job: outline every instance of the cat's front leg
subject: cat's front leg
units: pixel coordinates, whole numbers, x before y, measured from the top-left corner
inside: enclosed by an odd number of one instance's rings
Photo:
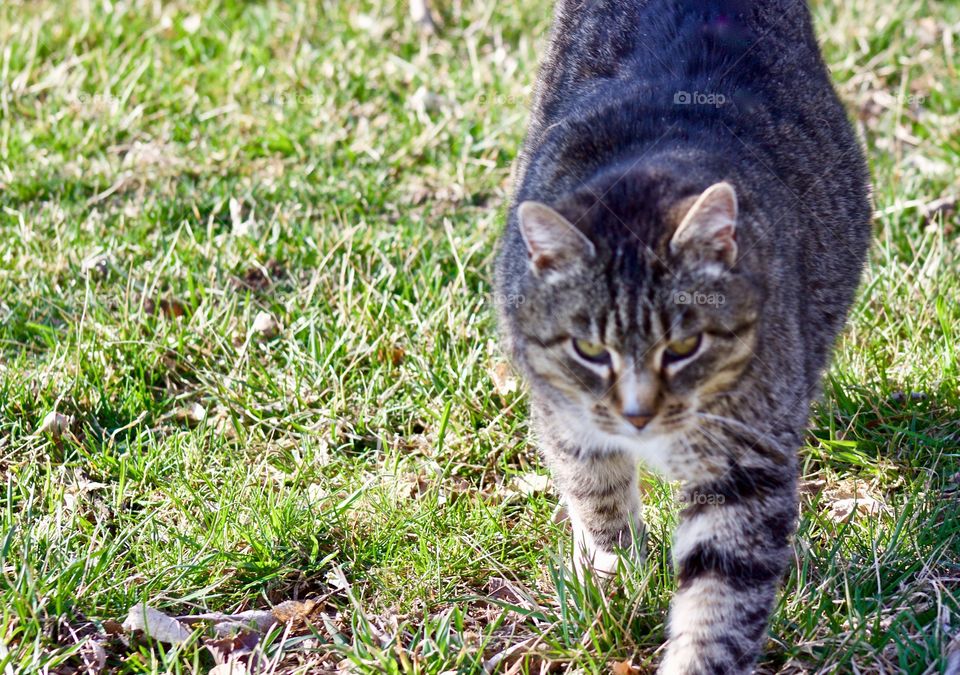
[[[781,577],[790,558],[790,541],[797,515],[796,489],[791,471],[771,467],[750,469],[735,467],[719,481],[686,491],[688,505],[676,532],[674,555],[680,585],[671,605],[667,651],[659,673],[673,675],[711,674],[732,675],[750,672],[762,644]]]
[[[618,548],[636,551],[634,536],[642,532],[636,462],[632,457],[620,452],[591,452],[584,449],[572,450],[545,440],[542,449],[559,491],[565,501],[573,528],[575,549],[575,568],[581,576],[585,565],[604,575],[616,573]]]

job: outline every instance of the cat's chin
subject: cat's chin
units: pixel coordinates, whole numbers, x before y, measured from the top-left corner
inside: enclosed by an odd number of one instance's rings
[[[577,418],[574,424],[567,424],[564,430],[567,442],[575,447],[589,449],[591,453],[613,453],[624,452],[634,457],[648,468],[670,479],[682,480],[689,477],[677,474],[677,456],[683,452],[682,430],[663,430],[656,423],[645,429],[637,431],[624,425],[623,429],[613,432],[599,428],[583,416]]]
[[[665,432],[659,433],[652,428],[648,433],[638,434],[634,436],[620,435],[616,437],[619,441],[620,448],[633,456],[647,467],[669,479],[679,479],[683,477],[675,475],[674,465],[672,461],[682,446],[675,432]]]

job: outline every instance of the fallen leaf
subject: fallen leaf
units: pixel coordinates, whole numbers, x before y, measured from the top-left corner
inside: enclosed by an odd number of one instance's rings
[[[410,16],[414,23],[426,34],[432,35],[437,32],[437,24],[430,7],[428,0],[411,0],[410,5]]]
[[[871,516],[878,515],[886,511],[887,507],[871,497],[867,496],[836,500],[831,503],[828,514],[829,517],[836,522],[843,522],[855,512],[859,515]]]
[[[101,672],[106,666],[107,655],[105,650],[99,640],[91,639],[83,643],[79,652],[85,668],[89,675],[94,675]]]
[[[801,480],[797,490],[802,494],[811,495],[817,495],[823,490],[826,485],[826,481],[822,479],[811,479],[807,480]]]
[[[642,672],[640,669],[632,665],[631,661],[623,660],[625,661],[614,662],[611,666],[612,675],[638,675]]]
[[[183,19],[182,26],[185,32],[192,34],[198,31],[202,24],[202,18],[196,14],[192,14]]]
[[[103,643],[107,638],[101,632],[97,630],[96,625],[77,612],[69,612],[65,615],[58,616],[50,627],[50,635],[58,644],[77,648],[77,654],[83,665],[83,672],[87,675],[97,675],[102,672],[106,665],[107,656]]]
[[[106,276],[109,269],[109,256],[104,253],[100,253],[89,256],[81,262],[81,269],[85,274],[97,276]]]
[[[519,381],[512,367],[506,361],[499,361],[494,364],[490,370],[490,374],[491,380],[494,386],[494,390],[501,398],[505,398],[509,395],[515,393],[519,388]]]
[[[178,300],[165,298],[160,300],[159,306],[163,315],[168,318],[179,318],[185,316],[186,312],[186,309],[184,304]]]
[[[171,644],[180,644],[186,642],[191,637],[191,632],[182,623],[160,611],[145,604],[133,606],[129,611],[128,615],[122,626],[129,633],[136,631],[142,631],[154,640]]]
[[[418,499],[427,493],[432,488],[432,482],[422,475],[410,473],[399,476],[396,476],[393,481],[393,487],[394,493],[397,499]]]
[[[313,613],[322,608],[315,600],[309,600],[301,601],[289,600],[280,603],[272,608],[272,612],[277,621],[284,623],[295,623],[308,621]]]
[[[954,636],[946,648],[946,653],[947,657],[944,671],[944,675],[960,675],[960,636]]]
[[[252,327],[253,332],[262,337],[268,339],[275,337],[281,331],[278,323],[270,313],[261,311],[256,316],[253,322]]]
[[[229,621],[238,624],[240,624],[261,633],[266,633],[278,622],[273,612],[269,610],[249,610],[232,616]],[[222,622],[214,628],[217,633],[222,633],[221,626],[228,622]]]
[[[378,350],[378,358],[383,362],[388,362],[395,366],[399,366],[402,362],[406,354],[405,350],[402,346],[394,345],[389,346],[381,346]]]
[[[68,431],[73,421],[71,417],[55,411],[51,411],[44,418],[38,428],[38,433],[48,433],[55,439],[59,439],[64,433]]]
[[[186,312],[186,308],[184,304],[178,300],[167,298],[162,298],[157,302],[150,298],[144,298],[142,304],[144,313],[150,315],[156,315],[158,312],[166,318],[179,318],[185,316]]]
[[[198,401],[175,410],[172,415],[175,420],[189,427],[195,427],[202,423],[206,418],[207,414],[206,410]]]
[[[853,516],[877,516],[891,513],[891,509],[877,497],[870,493],[868,485],[862,481],[854,479],[845,479],[840,481],[835,485],[826,488],[823,492],[822,502],[827,510],[826,516],[835,522],[842,522]]]
[[[214,632],[218,635],[225,635],[229,634],[238,627],[248,630],[254,630],[262,633],[266,632],[276,624],[277,620],[272,610],[249,610],[234,614],[228,614],[216,612],[178,616],[176,620],[189,626],[199,622],[208,622],[214,624]]]
[[[244,663],[236,659],[231,659],[230,661],[217,665],[209,671],[209,675],[248,675],[249,671]]]
[[[532,636],[503,650],[486,659],[483,666],[485,672],[498,672],[503,671],[512,675],[518,672],[525,664],[528,672],[535,672],[534,667],[542,664],[539,656],[531,652],[539,645],[542,638],[536,636]]]
[[[109,619],[103,622],[103,630],[107,635],[116,636],[123,635],[125,631],[122,624],[113,619]]]
[[[523,606],[526,601],[518,591],[512,582],[507,579],[500,577],[493,577],[487,581],[486,591],[487,596],[492,599],[500,600],[511,604]]]
[[[277,280],[285,276],[286,273],[281,263],[275,260],[270,260],[264,265],[257,263],[253,264],[239,277],[234,277],[232,281],[232,286],[236,289],[246,289],[257,292],[262,292],[268,290],[273,284]]]
[[[550,483],[550,477],[545,474],[541,474],[533,472],[528,472],[514,478],[508,487],[518,493],[529,496],[543,493],[547,491]]]
[[[246,219],[243,218],[243,211],[241,202],[235,198],[229,199],[229,208],[232,226],[232,233],[236,236],[249,236],[255,233],[256,229],[256,222],[252,214]]]
[[[261,636],[256,632],[241,629],[235,636],[204,640],[204,644],[213,656],[216,664],[227,664],[242,657],[249,657],[259,645]],[[219,628],[226,624],[218,624]]]

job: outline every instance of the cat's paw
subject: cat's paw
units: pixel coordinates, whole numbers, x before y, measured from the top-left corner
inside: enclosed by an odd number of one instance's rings
[[[587,568],[590,569],[594,577],[603,578],[610,578],[616,575],[619,562],[619,557],[616,553],[598,550],[592,551],[582,550],[574,559],[574,566],[578,579],[584,581]]]

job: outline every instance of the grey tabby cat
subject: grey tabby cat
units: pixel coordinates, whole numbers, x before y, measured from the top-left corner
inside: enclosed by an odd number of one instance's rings
[[[679,586],[671,607],[662,673],[738,673],[751,671],[765,635],[780,580],[788,565],[797,512],[797,457],[811,401],[857,288],[869,241],[868,177],[863,157],[820,55],[807,8],[801,0],[558,0],[553,30],[537,83],[528,134],[517,166],[517,187],[499,254],[496,285],[501,326],[509,352],[529,383],[535,435],[570,513],[581,560],[606,573],[615,569],[617,550],[631,548],[631,533],[640,530],[637,461],[684,485],[685,509],[672,546]]]

